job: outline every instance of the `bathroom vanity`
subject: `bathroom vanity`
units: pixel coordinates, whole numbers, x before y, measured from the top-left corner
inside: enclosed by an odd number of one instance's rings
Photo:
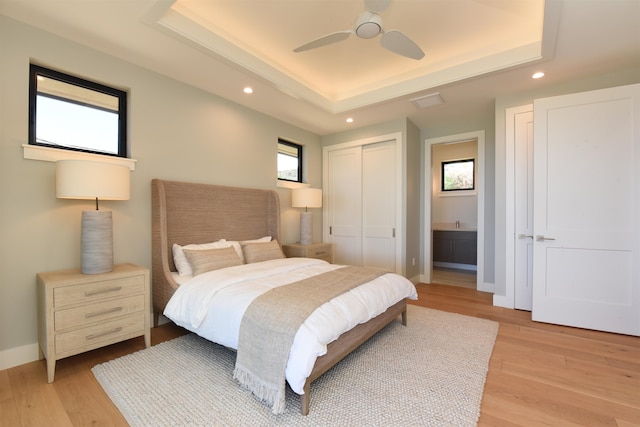
[[[441,227],[433,230],[433,261],[443,263],[458,264],[477,265],[477,231],[473,229]]]

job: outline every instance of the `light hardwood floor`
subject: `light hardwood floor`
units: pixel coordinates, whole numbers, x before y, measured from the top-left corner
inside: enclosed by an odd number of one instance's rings
[[[493,307],[491,294],[455,286],[419,284],[417,305],[494,320],[500,323],[499,333],[491,359],[481,407],[480,426],[606,426],[627,427],[640,424],[640,338],[531,322],[530,313]],[[122,426],[127,424],[95,380],[90,370],[94,365],[144,348],[142,337],[62,360],[57,363],[55,383],[47,384],[45,362],[39,361],[0,371],[0,426]],[[170,324],[152,330],[152,343],[156,344],[184,333],[181,329]]]
[[[433,267],[432,273],[431,282],[435,284],[443,284],[476,289],[477,287],[477,276],[476,271],[472,271],[438,267]]]

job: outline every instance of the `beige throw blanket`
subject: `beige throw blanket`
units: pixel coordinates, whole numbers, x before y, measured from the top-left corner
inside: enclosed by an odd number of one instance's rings
[[[298,329],[314,310],[335,297],[371,280],[385,273],[385,271],[369,268],[347,266],[287,285],[275,288],[256,298],[247,309],[241,321],[236,364],[233,378],[263,401],[272,406],[272,413],[277,414],[285,411],[285,372],[291,347]]]

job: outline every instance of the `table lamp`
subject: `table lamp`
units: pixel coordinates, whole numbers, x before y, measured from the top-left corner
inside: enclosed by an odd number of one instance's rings
[[[99,210],[98,200],[130,200],[130,169],[126,166],[105,162],[82,160],[61,160],[56,162],[56,194],[58,198],[70,199],[95,200],[95,210],[86,210],[82,212],[81,233],[81,269],[83,274],[97,274],[112,271],[113,267],[113,254],[112,211]]]
[[[308,212],[308,208],[318,208],[322,207],[322,190],[313,188],[292,189],[292,207],[304,207],[305,211],[300,213],[300,245],[311,245],[313,242],[313,226],[312,222],[313,220],[312,213]]]

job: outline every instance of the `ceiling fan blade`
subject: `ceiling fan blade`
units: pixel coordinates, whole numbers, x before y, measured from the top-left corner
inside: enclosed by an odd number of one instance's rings
[[[392,52],[409,58],[418,60],[423,58],[425,55],[419,46],[401,32],[397,30],[391,30],[384,33],[380,42],[383,47]]]
[[[368,10],[375,13],[381,13],[385,11],[389,6],[391,2],[391,0],[365,0],[365,5]]]
[[[293,52],[300,52],[317,48],[345,40],[354,32],[350,30],[346,30],[329,34],[312,41],[294,49]]]

